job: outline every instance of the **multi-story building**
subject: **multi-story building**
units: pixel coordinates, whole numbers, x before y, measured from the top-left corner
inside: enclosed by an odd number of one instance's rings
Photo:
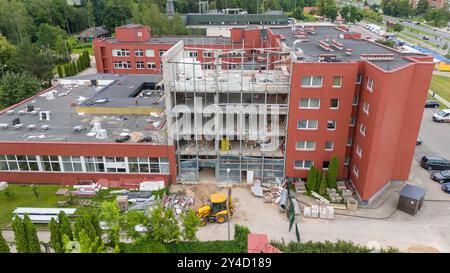
[[[72,184],[80,180],[90,179],[120,186],[132,186],[144,180],[164,180],[167,184],[179,181],[229,181],[237,183],[257,179],[264,181],[306,178],[311,165],[326,171],[334,155],[340,161],[338,178],[351,180],[361,201],[369,202],[393,182],[408,180],[409,173],[433,66],[431,57],[418,54],[403,53],[365,39],[342,26],[331,25],[258,28],[254,27],[230,29],[230,37],[169,36],[152,37],[150,29],[139,25],[127,25],[116,29],[116,38],[98,39],[93,42],[98,71],[106,74],[63,79],[55,92],[48,91],[1,112],[0,172],[3,179],[12,182],[56,182]],[[36,131],[38,122],[48,126]],[[47,111],[52,112],[50,121],[45,119]]]

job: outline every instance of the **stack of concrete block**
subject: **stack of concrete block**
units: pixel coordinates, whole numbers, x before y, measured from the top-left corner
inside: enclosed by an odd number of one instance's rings
[[[128,209],[128,196],[124,195],[119,195],[121,196],[117,196],[116,202],[117,202],[118,207],[121,212],[126,212]]]
[[[353,198],[353,192],[349,190],[343,190],[345,191],[341,191],[343,192],[341,193],[344,201],[346,204],[348,200],[352,198]]]
[[[330,220],[334,219],[334,208],[330,206],[325,206],[327,207],[320,207],[319,216],[322,219],[330,219]]]
[[[356,211],[358,208],[358,204],[357,200],[352,197],[353,198],[349,198],[346,203],[347,203],[347,209],[351,211]]]
[[[339,192],[343,192],[341,191],[347,190],[347,188],[345,182],[346,181],[337,181],[336,186],[337,184],[337,191]]]
[[[295,189],[296,193],[306,193],[306,189],[305,182],[303,181],[299,181],[295,183]]]

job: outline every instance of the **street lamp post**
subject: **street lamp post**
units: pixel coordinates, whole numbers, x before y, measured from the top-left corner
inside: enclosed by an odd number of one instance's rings
[[[227,208],[227,215],[228,235],[228,240],[230,240],[230,209],[229,205],[230,201],[230,194],[229,183],[229,178],[230,168],[227,168],[227,204],[226,202]]]

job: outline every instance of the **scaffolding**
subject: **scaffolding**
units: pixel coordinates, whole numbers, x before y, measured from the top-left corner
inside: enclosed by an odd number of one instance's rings
[[[221,182],[225,181],[238,183],[258,179],[262,181],[271,181],[284,178],[284,162],[290,82],[290,62],[289,55],[271,48],[235,49],[227,51],[223,49],[200,49],[212,52],[211,61],[202,63],[195,58],[188,57],[184,50],[194,50],[190,48],[185,48],[182,40],[163,55],[164,77],[169,136],[175,147],[178,170],[178,181],[183,182],[197,182],[201,180],[201,175],[204,170],[213,170],[216,181]]]

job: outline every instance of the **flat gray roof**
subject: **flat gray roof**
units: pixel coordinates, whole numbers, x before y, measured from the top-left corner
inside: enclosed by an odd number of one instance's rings
[[[0,124],[7,124],[7,128],[0,128],[0,141],[25,141],[48,142],[113,142],[122,133],[128,133],[131,138],[128,142],[135,142],[143,135],[152,137],[152,143],[167,144],[167,141],[161,132],[164,128],[166,120],[164,114],[146,115],[119,115],[76,113],[75,106],[84,106],[87,102],[102,98],[109,98],[111,104],[105,107],[116,107],[125,108],[142,107],[142,105],[153,105],[152,101],[156,98],[139,98],[139,106],[135,105],[135,98],[128,98],[130,91],[144,82],[149,82],[160,79],[160,75],[130,75],[96,74],[69,78],[73,80],[101,80],[113,79],[113,83],[106,86],[93,86],[81,84],[60,84],[41,94],[19,104],[11,109],[13,113],[6,111],[0,114]],[[107,139],[97,139],[95,135],[88,135],[91,131],[93,123],[101,123],[101,128],[107,130]],[[50,111],[50,120],[44,121],[39,120],[40,111]],[[19,118],[23,127],[19,129],[12,128],[12,120]],[[149,125],[157,121],[161,125],[159,129],[150,129]],[[37,114],[33,115],[31,112],[27,112],[27,105],[32,105]],[[74,126],[81,126],[81,132],[74,132]],[[41,125],[48,125],[49,129],[45,131],[41,130]],[[46,97],[49,92],[53,93],[53,99]],[[29,125],[36,125],[34,130],[27,129]],[[160,106],[164,106],[163,98]],[[103,103],[98,107],[104,107]],[[18,112],[24,109],[24,113]]]
[[[423,198],[424,197],[426,192],[423,188],[408,184],[406,184],[399,193],[401,197],[402,196],[410,198],[415,200],[419,200]]]
[[[127,42],[127,44],[175,44],[183,40],[186,45],[228,45],[232,44],[231,38],[225,37],[203,36],[190,36],[186,35],[184,36],[167,36],[153,37],[149,40],[144,42]],[[108,41],[113,44],[123,44],[119,42],[114,38],[104,38]]]
[[[304,62],[318,62],[319,56],[321,54],[335,54],[340,62],[348,62],[361,60],[361,54],[394,54],[393,60],[373,61],[368,61],[385,70],[390,70],[398,68],[412,62],[404,58],[405,55],[394,50],[372,42],[362,39],[340,39],[338,34],[345,33],[338,30],[333,26],[313,26],[316,34],[308,34],[308,41],[303,41],[295,46],[303,50],[305,59]],[[339,50],[335,48],[333,52],[327,51],[322,48],[318,45],[318,42],[325,39],[325,36],[329,36],[329,44],[331,44],[333,39],[343,44],[345,48],[351,48],[353,51],[351,55],[346,55],[345,50]],[[271,31],[275,34],[280,34],[284,36],[283,42],[289,47],[292,48],[294,43],[297,39],[293,35],[292,27],[281,27],[279,28],[271,28]]]

